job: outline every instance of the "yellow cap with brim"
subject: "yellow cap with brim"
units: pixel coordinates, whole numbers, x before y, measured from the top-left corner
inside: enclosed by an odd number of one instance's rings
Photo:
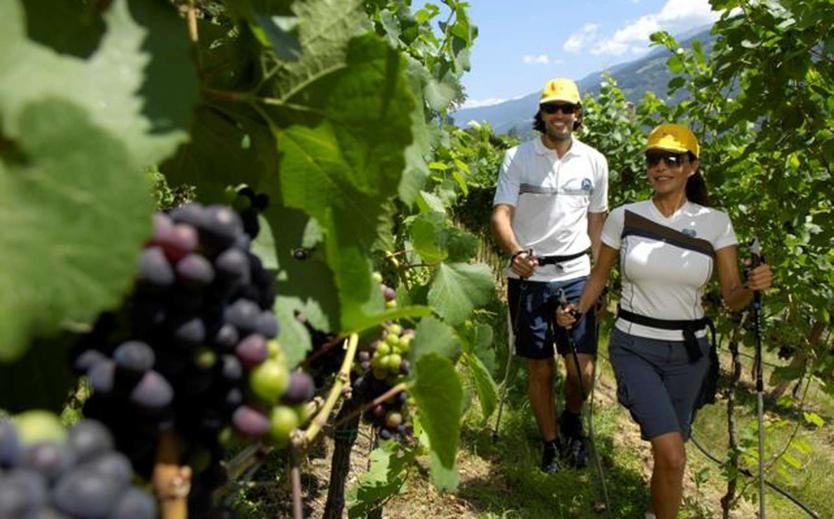
[[[575,82],[569,79],[563,78],[555,78],[548,81],[541,94],[539,104],[549,103],[550,102],[561,101],[574,104],[581,104],[581,100],[578,88]]]
[[[668,123],[664,123],[656,127],[649,133],[647,141],[646,150],[657,149],[683,153],[690,152],[697,158],[700,153],[700,147],[697,139],[692,131],[684,125]]]

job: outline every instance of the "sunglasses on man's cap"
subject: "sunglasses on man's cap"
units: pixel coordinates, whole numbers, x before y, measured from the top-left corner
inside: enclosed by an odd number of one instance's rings
[[[646,165],[649,167],[653,167],[658,165],[663,160],[668,167],[677,167],[685,163],[688,156],[688,153],[680,153],[660,151],[646,153],[645,157]]]
[[[577,105],[568,103],[566,104],[546,103],[539,105],[542,111],[548,114],[554,114],[560,111],[564,114],[568,114],[567,115],[575,113],[578,107]]]

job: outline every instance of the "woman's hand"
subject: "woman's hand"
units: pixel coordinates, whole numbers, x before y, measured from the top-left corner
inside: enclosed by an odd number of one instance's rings
[[[521,251],[513,256],[511,267],[511,270],[521,278],[526,279],[533,275],[536,266],[538,266],[538,261],[536,258],[526,251]]]
[[[557,308],[555,313],[557,322],[559,326],[570,329],[576,321],[574,314],[576,308],[574,304],[569,304],[566,306]]]
[[[772,285],[772,273],[769,266],[765,263],[763,263],[748,272],[747,277],[746,288],[756,291],[763,291],[769,289]]]

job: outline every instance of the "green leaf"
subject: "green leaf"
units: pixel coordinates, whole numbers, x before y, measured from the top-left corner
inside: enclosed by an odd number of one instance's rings
[[[405,484],[406,469],[414,460],[414,450],[401,451],[398,443],[389,441],[372,451],[368,456],[370,464],[368,470],[360,476],[356,484],[347,493],[348,518],[362,518],[367,517],[370,511],[377,507],[388,498],[400,492]]]
[[[804,417],[805,421],[819,428],[825,427],[825,422],[820,416],[815,413],[811,412],[804,412]]]
[[[460,263],[442,263],[435,273],[428,296],[429,303],[444,320],[453,325],[463,322],[475,308],[488,303],[495,294],[494,275],[487,265],[481,264],[472,265]]]
[[[418,324],[415,330],[415,336],[411,344],[410,357],[412,365],[416,363],[422,356],[431,353],[439,354],[445,357],[451,358],[456,355],[459,350],[459,342],[451,327],[434,317],[424,317]]]
[[[102,15],[102,4],[95,2],[82,2],[46,0],[27,0],[23,5],[26,12],[26,33],[29,38],[51,48],[60,54],[67,54],[86,59],[97,49],[105,30],[105,25]]]
[[[455,228],[448,229],[447,246],[448,255],[447,258],[449,262],[465,262],[474,257],[477,253],[480,246],[481,242],[476,236],[468,232]]]
[[[436,353],[428,353],[420,358],[416,365],[416,380],[411,390],[418,407],[422,424],[429,438],[430,448],[436,456],[437,467],[433,467],[432,473],[435,484],[443,488],[453,487],[457,481],[450,481],[446,472],[455,470],[455,459],[459,440],[463,398],[463,391],[452,361]]]
[[[462,356],[468,372],[480,401],[484,422],[491,416],[497,406],[498,392],[497,386],[490,373],[477,356],[467,353]]]
[[[13,359],[23,353],[28,337],[54,335],[64,321],[90,322],[101,309],[116,307],[132,283],[141,246],[150,233],[153,207],[147,177],[131,160],[124,144],[93,123],[83,109],[66,101],[52,99],[40,101],[16,112],[19,117],[14,123],[15,132],[5,136],[12,139],[23,158],[20,162],[0,162],[0,273],[0,361]]]
[[[444,214],[446,213],[446,209],[442,201],[436,196],[425,191],[420,191],[419,195],[416,200],[419,207],[422,213],[437,213]]]
[[[338,291],[342,330],[360,330],[370,317],[383,311],[383,303],[379,290],[370,283],[371,266],[367,255],[376,239],[379,217],[384,211],[384,203],[396,194],[404,166],[403,150],[411,141],[410,116],[414,103],[404,77],[404,62],[376,36],[371,35],[352,40],[345,64],[324,80],[316,82],[305,89],[305,97],[313,98],[327,117],[312,127],[297,125],[280,132],[278,137],[282,152],[279,182],[265,182],[272,198],[281,201],[288,207],[300,209],[317,220],[325,238],[324,257],[333,274]],[[271,220],[275,228],[281,222]],[[275,193],[276,184],[280,184],[280,191]]]
[[[162,0],[133,1],[115,0],[104,15],[108,31],[88,60],[58,54],[26,39],[23,12],[17,0],[0,1],[0,91],[0,115],[4,132],[13,135],[19,134],[20,113],[32,102],[52,98],[68,101],[85,111],[90,123],[122,141],[134,163],[139,167],[161,161],[185,138],[197,92],[197,83],[191,59],[191,50],[184,24],[173,5]]]
[[[275,302],[274,311],[279,323],[280,329],[278,340],[287,358],[288,365],[293,367],[303,360],[312,348],[311,338],[306,328],[296,317],[295,312],[298,311],[308,315],[302,311],[305,307],[299,298],[278,295]]]
[[[442,213],[434,212],[420,214],[414,219],[409,227],[409,234],[415,251],[425,263],[436,263],[442,261],[447,257],[446,244],[446,218]]]

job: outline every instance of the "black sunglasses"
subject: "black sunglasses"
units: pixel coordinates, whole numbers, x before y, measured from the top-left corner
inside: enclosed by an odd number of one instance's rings
[[[554,114],[560,111],[564,114],[572,114],[576,112],[578,108],[578,106],[574,104],[558,104],[549,103],[540,105],[542,111],[548,114]]]
[[[662,159],[668,167],[677,167],[686,162],[687,153],[652,153],[644,155],[647,167],[653,167],[658,165]]]

